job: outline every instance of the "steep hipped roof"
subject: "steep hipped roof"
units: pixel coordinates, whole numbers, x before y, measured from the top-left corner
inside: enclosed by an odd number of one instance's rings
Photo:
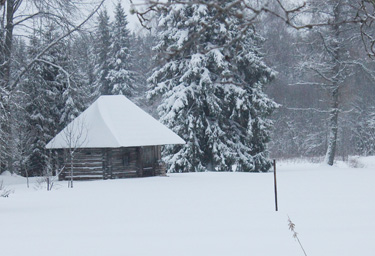
[[[175,144],[185,144],[184,140],[172,131],[138,107],[124,96],[118,95],[116,96],[101,96],[88,108],[52,139],[45,147],[49,149],[70,148],[107,148],[130,147]]]

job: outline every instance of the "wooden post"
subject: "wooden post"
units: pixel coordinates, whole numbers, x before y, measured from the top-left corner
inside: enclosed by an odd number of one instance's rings
[[[275,200],[275,210],[278,211],[278,205],[277,192],[277,188],[276,173],[276,161],[274,158],[273,162],[274,172],[274,184]]]

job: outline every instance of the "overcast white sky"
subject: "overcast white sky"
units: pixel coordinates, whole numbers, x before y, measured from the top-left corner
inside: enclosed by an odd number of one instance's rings
[[[143,29],[142,28],[138,19],[136,15],[134,15],[130,14],[131,5],[129,0],[120,0],[120,1],[126,12],[128,21],[129,23],[129,29],[130,29],[135,32],[138,32]],[[107,10],[109,14],[113,18],[114,9],[119,0],[106,0],[105,3],[105,7]],[[144,0],[133,0],[133,3],[137,3],[141,4],[145,2]]]

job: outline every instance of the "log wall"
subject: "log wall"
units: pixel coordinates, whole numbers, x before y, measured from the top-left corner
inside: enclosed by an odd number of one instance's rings
[[[72,162],[71,159],[70,154],[68,150],[61,151],[63,161],[62,165],[65,166],[64,169],[59,176],[59,180],[69,180],[71,177],[71,167],[73,167],[73,179],[76,180],[102,179],[104,178],[103,173],[103,157],[101,149],[87,149],[83,150],[79,150],[73,154]]]
[[[59,180],[69,180],[71,177],[71,167],[73,167],[73,180],[107,179],[124,178],[160,175],[165,174],[165,170],[164,165],[160,165],[160,146],[152,146],[148,147],[118,148],[92,149],[81,149],[75,152],[73,155],[72,161],[68,150],[58,150],[59,168],[65,167],[59,176]]]

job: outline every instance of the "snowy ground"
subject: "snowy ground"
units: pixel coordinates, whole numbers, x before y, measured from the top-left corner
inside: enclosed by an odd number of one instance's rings
[[[341,164],[333,168],[318,164],[296,163],[281,163],[278,167],[279,213],[274,210],[273,173],[214,173],[174,174],[164,177],[82,182],[75,182],[75,188],[69,189],[66,182],[57,183],[58,189],[49,192],[35,188],[35,183],[27,190],[24,178],[5,175],[0,176],[7,188],[15,191],[7,198],[0,198],[0,255],[9,256],[27,255],[32,256],[51,255],[88,256],[105,255],[134,256],[138,255],[167,256],[195,256],[286,255],[291,256],[304,254],[288,229],[287,220],[289,215],[295,224],[300,240],[308,255],[331,256],[373,256],[375,248],[375,158],[357,159],[364,168],[351,168]]]

